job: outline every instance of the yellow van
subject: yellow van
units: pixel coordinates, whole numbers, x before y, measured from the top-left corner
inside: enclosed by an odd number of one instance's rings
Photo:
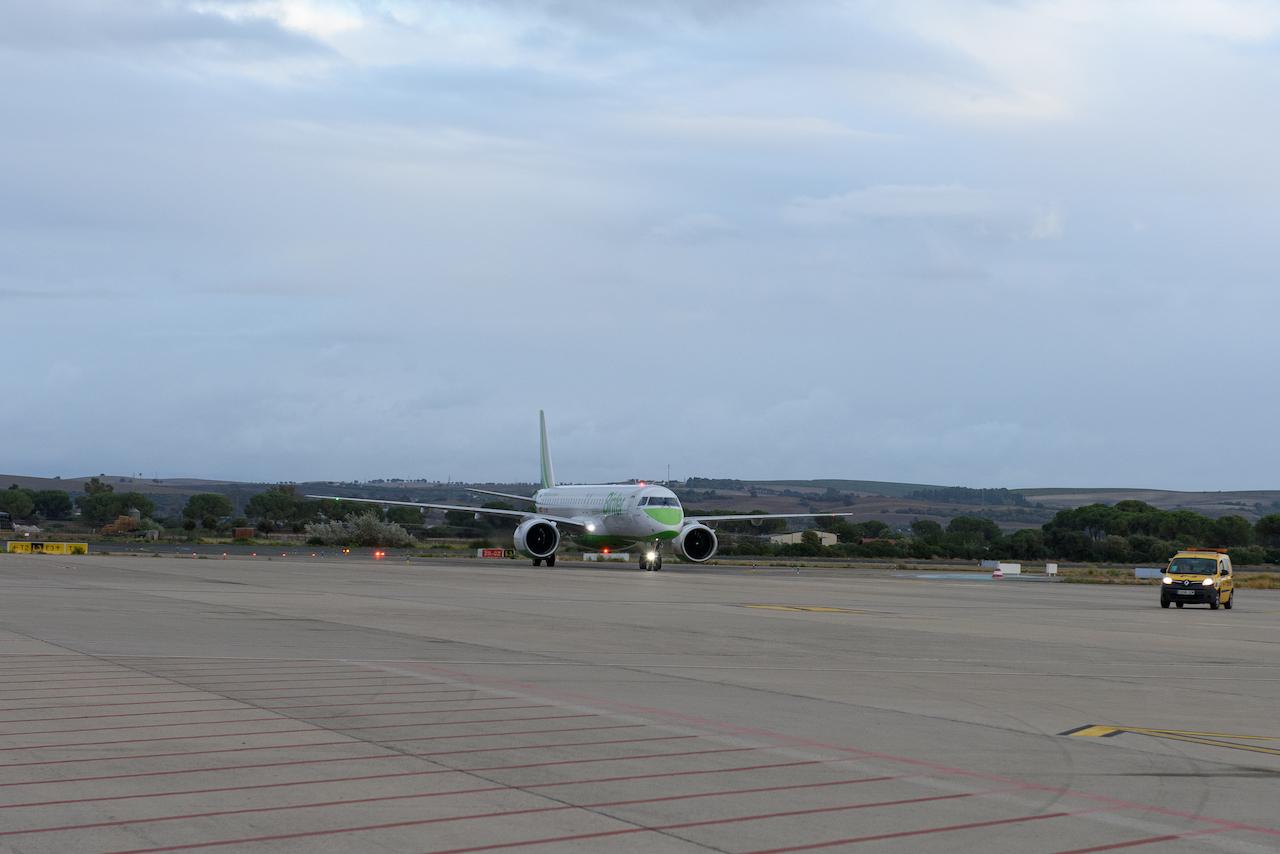
[[[1232,609],[1235,601],[1231,561],[1225,549],[1190,549],[1177,552],[1170,561],[1162,578],[1160,603],[1162,608],[1169,608],[1172,603],[1180,608],[1189,603],[1207,603],[1210,609],[1217,610],[1220,604],[1226,609]]]

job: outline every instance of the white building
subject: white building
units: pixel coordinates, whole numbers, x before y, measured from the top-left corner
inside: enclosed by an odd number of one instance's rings
[[[771,535],[769,539],[771,543],[780,544],[790,544],[802,542],[803,534],[808,532],[792,532],[783,534]],[[838,543],[838,538],[835,533],[820,531],[814,531],[818,536],[822,546],[830,546]]]

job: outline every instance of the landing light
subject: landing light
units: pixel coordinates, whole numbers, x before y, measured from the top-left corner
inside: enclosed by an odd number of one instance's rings
[[[596,526],[592,523],[588,523],[585,527],[587,532],[595,532]]]
[[[652,561],[656,559],[657,555],[656,551],[650,551],[646,553],[646,560]]]

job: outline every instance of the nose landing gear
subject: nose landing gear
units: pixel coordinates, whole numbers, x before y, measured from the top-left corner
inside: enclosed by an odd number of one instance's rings
[[[639,565],[641,570],[646,571],[660,571],[662,568],[662,557],[661,552],[656,546],[644,549],[641,553]]]

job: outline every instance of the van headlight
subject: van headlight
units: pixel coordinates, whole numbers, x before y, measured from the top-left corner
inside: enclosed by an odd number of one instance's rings
[[[1214,577],[1207,577],[1202,580],[1202,585],[1206,587],[1212,586],[1214,583]]]
[[[1167,585],[1173,583],[1173,579],[1167,575],[1162,578],[1162,583]]]

